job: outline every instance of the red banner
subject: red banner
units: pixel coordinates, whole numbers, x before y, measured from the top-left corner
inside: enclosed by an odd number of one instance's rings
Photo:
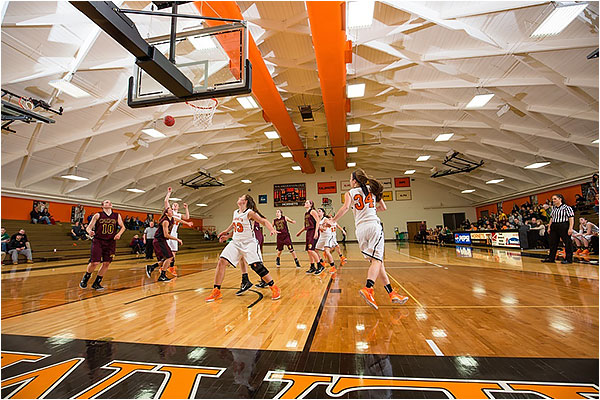
[[[410,178],[406,178],[394,178],[395,187],[410,187]]]
[[[328,194],[337,193],[337,185],[336,181],[331,181],[333,182],[320,182],[317,184],[318,194]]]

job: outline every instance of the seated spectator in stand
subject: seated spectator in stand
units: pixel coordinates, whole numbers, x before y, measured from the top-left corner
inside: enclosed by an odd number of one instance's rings
[[[77,220],[73,226],[70,232],[70,236],[71,236],[73,240],[86,240],[87,238],[87,234],[85,230],[82,227],[79,221]]]
[[[476,231],[478,230],[476,226],[473,224],[471,224],[470,228],[467,230],[472,231]]]
[[[134,235],[129,245],[132,249],[132,253],[134,253],[137,255],[142,254],[144,251],[144,244],[142,240],[143,239],[140,239],[138,234]]]
[[[8,253],[12,258],[12,262],[14,265],[18,264],[18,255],[21,254],[26,256],[28,264],[33,262],[31,250],[27,246],[27,242],[22,234],[16,233],[11,239],[8,245]]]
[[[446,226],[445,226],[440,233],[440,237],[442,242],[445,243],[451,243],[453,242],[453,238],[452,231]]]
[[[41,206],[40,212],[40,216],[41,220],[46,222],[48,224],[54,224],[54,223],[53,219],[48,210],[48,209],[43,206]]]
[[[1,238],[1,251],[5,253],[8,251],[8,244],[10,241],[10,237],[6,232],[5,228],[0,228]]]
[[[134,223],[134,230],[139,230],[141,228],[142,224],[142,223],[139,218],[140,217],[136,217]]]
[[[586,199],[582,196],[578,194],[575,194],[575,197],[576,203],[574,208],[577,210],[584,210],[586,207]]]
[[[11,240],[15,238],[17,235],[21,235],[25,241],[28,245],[30,248],[28,238],[24,229],[20,229],[19,231],[11,236]]]
[[[598,214],[599,212],[599,198],[600,194],[596,194],[595,197],[594,204],[593,208],[595,213]]]
[[[580,227],[578,232],[573,232],[572,237],[574,243],[577,249],[574,255],[589,255],[589,245],[591,240],[593,236],[598,236],[599,228],[594,224],[581,217],[579,219]]]

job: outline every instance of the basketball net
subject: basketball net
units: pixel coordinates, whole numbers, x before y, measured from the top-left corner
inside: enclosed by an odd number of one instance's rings
[[[212,125],[212,121],[218,102],[215,98],[196,101],[194,105],[190,102],[185,102],[191,109],[193,113],[193,125],[202,129],[206,129]]]

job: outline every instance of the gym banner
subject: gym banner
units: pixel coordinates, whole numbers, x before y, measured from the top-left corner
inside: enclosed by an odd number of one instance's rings
[[[385,191],[383,192],[382,193],[382,199],[385,201],[393,201],[393,192],[391,191]]]
[[[470,235],[468,232],[463,232],[465,233],[455,233],[454,235],[456,244],[471,244],[471,240]]]
[[[471,232],[470,235],[471,240],[472,244],[488,245],[491,246],[492,244],[492,233],[490,232]]]
[[[337,193],[337,184],[336,180],[331,182],[321,182],[317,183],[317,188],[318,194],[328,194]]]
[[[500,231],[492,233],[492,245],[495,246],[508,247],[512,247],[519,248],[520,244],[518,232],[504,232]]]
[[[410,187],[410,178],[406,177],[402,177],[404,178],[394,178],[394,183],[395,187]]]
[[[306,200],[306,183],[293,183],[291,184],[274,184],[274,207],[297,206],[303,206]]]
[[[382,185],[384,189],[391,189],[392,187],[392,182],[391,178],[376,178]]]

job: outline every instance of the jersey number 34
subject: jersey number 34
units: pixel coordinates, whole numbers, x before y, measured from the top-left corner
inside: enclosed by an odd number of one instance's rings
[[[368,204],[370,208],[374,208],[374,201],[373,196],[370,192],[363,200],[363,196],[357,193],[354,197],[354,205],[357,210],[361,210],[364,209],[365,205]]]

